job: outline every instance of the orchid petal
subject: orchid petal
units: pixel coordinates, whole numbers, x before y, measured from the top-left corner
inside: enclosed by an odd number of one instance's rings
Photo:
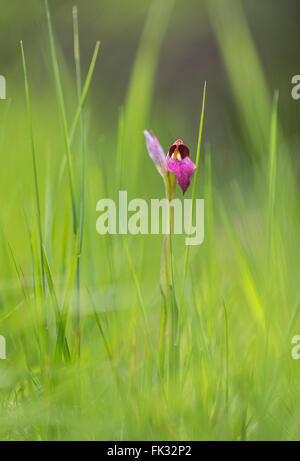
[[[187,155],[183,160],[179,161],[169,157],[168,166],[168,170],[173,173],[176,177],[181,188],[184,194],[190,184],[190,181],[195,171],[195,165]]]
[[[155,164],[157,169],[162,176],[166,175],[168,171],[167,160],[164,152],[158,140],[154,134],[150,134],[149,132],[145,130],[144,133],[146,140],[146,144],[148,152],[150,156]]]

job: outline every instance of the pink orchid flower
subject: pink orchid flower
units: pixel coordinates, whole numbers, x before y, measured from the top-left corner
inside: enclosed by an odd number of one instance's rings
[[[182,140],[179,139],[170,147],[168,155],[168,171],[172,172],[176,177],[181,188],[182,187],[183,195],[188,188],[190,184],[191,179],[195,171],[195,165],[192,161],[189,156],[189,148],[183,144]]]
[[[195,165],[189,157],[189,148],[183,144],[182,140],[178,139],[170,148],[167,156],[165,156],[164,152],[158,140],[154,134],[144,130],[148,152],[155,164],[158,170],[163,177],[169,175],[168,171],[174,174],[184,194],[188,188],[192,177],[195,171]]]

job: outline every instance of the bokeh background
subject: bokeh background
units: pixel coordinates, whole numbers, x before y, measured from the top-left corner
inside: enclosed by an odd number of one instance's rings
[[[34,0],[7,2],[0,0],[0,74],[6,77],[8,101],[0,101],[0,309],[0,333],[6,337],[9,360],[0,364],[1,438],[8,439],[188,439],[300,439],[299,420],[300,408],[298,366],[290,357],[290,337],[299,333],[299,186],[299,126],[300,102],[291,99],[292,76],[299,73],[300,7],[299,0],[153,0],[77,0],[83,81],[86,75],[97,39],[102,43],[84,110],[85,135],[83,144],[78,129],[72,146],[77,212],[80,208],[81,149],[84,143],[86,164],[84,240],[77,291],[68,285],[69,273],[73,266],[74,240],[64,145],[51,61],[44,1]],[[172,387],[166,403],[154,370],[156,351],[148,354],[144,341],[145,325],[139,306],[145,303],[150,336],[157,346],[160,317],[159,271],[162,236],[129,236],[126,246],[121,239],[100,237],[95,230],[97,200],[104,197],[116,198],[119,188],[129,190],[129,198],[163,197],[163,184],[146,152],[142,130],[153,128],[165,150],[180,136],[189,147],[195,161],[204,81],[208,82],[204,126],[196,195],[206,199],[206,233],[204,245],[191,251],[185,296],[181,301],[183,324],[180,396]],[[49,1],[69,127],[77,107],[72,14],[73,1]],[[20,45],[23,40],[27,63],[41,205],[43,242],[53,277],[58,302],[53,302],[53,290],[48,281],[42,295],[35,195]],[[52,304],[70,307],[66,336],[76,356],[75,300],[80,299],[82,318],[82,352],[80,366],[68,367],[54,359],[57,334]],[[185,247],[181,236],[175,240],[175,274],[178,298],[182,292],[183,266]],[[93,299],[123,387],[119,390],[105,345],[92,312]],[[228,305],[230,354],[230,368],[226,367],[226,342],[222,299]],[[273,99],[276,89],[279,95],[277,127]]]
[[[147,127],[155,130],[166,150],[175,138],[182,137],[195,155],[203,84],[205,79],[208,84],[204,142],[211,146],[214,173],[219,183],[225,186],[242,175],[246,183],[251,179],[251,163],[268,150],[270,104],[275,88],[279,90],[280,122],[289,140],[290,154],[297,158],[298,126],[300,105],[291,98],[291,77],[298,73],[298,54],[300,6],[298,0],[250,1],[209,2],[192,0],[188,2],[176,1],[166,24],[161,20],[161,32],[156,28],[149,32],[148,41],[143,52],[149,55],[149,43],[156,43],[163,36],[157,64],[150,71],[155,73],[155,77]],[[13,143],[9,132],[5,138],[15,155],[6,156],[2,169],[1,196],[6,198],[8,190],[11,201],[18,194],[30,193],[31,176],[19,174],[28,162],[26,128],[24,85],[19,41],[23,39],[28,62],[33,114],[33,121],[41,121],[42,140],[39,149],[39,165],[44,173],[47,167],[47,139],[55,140],[51,133],[55,127],[52,115],[56,109],[54,81],[50,62],[44,3],[38,0],[28,0],[25,7],[22,1],[17,0],[10,4],[3,2],[0,21],[0,40],[1,72],[7,79],[7,97],[11,98],[11,118],[15,117]],[[83,74],[87,71],[96,39],[101,41],[100,57],[97,63],[88,98],[88,108],[90,116],[89,138],[93,147],[89,154],[90,162],[102,161],[105,156],[113,163],[117,152],[117,131],[120,108],[124,107],[129,92],[128,88],[144,26],[151,7],[151,1],[91,0],[87,3],[78,1],[80,20],[79,25]],[[64,81],[64,89],[69,113],[73,114],[75,89],[72,24],[72,1],[52,1],[50,3]],[[14,210],[18,208],[16,200],[13,206],[4,211],[4,219],[13,224],[17,220]],[[152,181],[158,181],[154,172],[146,171]],[[5,102],[1,101],[1,115],[5,112]],[[147,193],[147,180],[141,193]],[[254,132],[258,142],[253,141]],[[260,94],[263,86],[264,94]]]
[[[224,174],[224,166],[232,167],[236,153],[235,147],[238,143],[240,157],[251,156],[250,147],[242,137],[243,130],[228,74],[214,29],[219,14],[207,7],[210,2],[192,0],[188,2],[176,1],[169,20],[156,71],[155,90],[152,111],[153,128],[173,138],[182,133],[188,143],[194,145],[198,126],[200,99],[204,79],[208,82],[209,97],[207,103],[206,140],[210,142],[214,153],[213,160]],[[79,0],[80,32],[83,68],[87,69],[95,41],[102,40],[101,57],[98,61],[91,89],[90,106],[98,125],[95,135],[112,137],[116,126],[119,108],[125,103],[128,85],[139,43],[151,1],[91,0],[87,3]],[[270,96],[277,87],[280,92],[281,120],[290,137],[297,137],[299,108],[290,96],[292,76],[298,73],[298,50],[299,34],[298,23],[300,8],[298,0],[247,1],[241,3],[264,73]],[[20,57],[19,40],[23,40],[26,48],[32,86],[32,98],[47,98],[47,94],[53,90],[52,74],[49,68],[47,31],[45,27],[45,17],[43,1],[29,0],[25,7],[22,1],[17,0],[10,4],[2,2],[0,37],[1,73],[7,77],[7,92],[16,104],[22,104],[23,78]],[[74,72],[72,28],[72,1],[54,1],[50,2],[57,39],[60,45],[61,57],[65,62],[70,76]],[[223,26],[229,33],[234,31],[236,16],[234,3],[229,0],[224,6],[212,1],[223,18]],[[256,78],[249,59],[246,55],[240,62],[241,67],[248,62],[248,78]],[[240,84],[247,94],[247,83],[242,72]],[[237,31],[235,46],[238,55],[239,36]],[[159,32],[154,29],[152,33],[154,41]]]

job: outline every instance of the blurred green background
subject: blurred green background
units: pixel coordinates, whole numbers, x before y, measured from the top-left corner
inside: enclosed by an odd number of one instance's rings
[[[298,46],[299,38],[298,21],[300,9],[298,0],[254,1],[209,2],[192,0],[188,2],[176,1],[166,25],[167,29],[163,38],[157,64],[152,68],[155,77],[147,127],[155,131],[165,149],[179,136],[191,147],[193,159],[195,155],[203,81],[207,79],[209,95],[207,99],[204,142],[211,146],[214,173],[220,184],[227,185],[241,175],[246,182],[252,181],[249,169],[258,156],[266,154],[269,132],[269,120],[260,121],[268,113],[275,88],[279,90],[280,122],[288,138],[291,156],[297,158],[298,126],[300,105],[291,98],[291,77],[298,73]],[[15,121],[12,126],[13,140],[9,132],[1,142],[8,143],[13,154],[5,157],[1,186],[1,197],[9,191],[11,201],[19,193],[24,194],[23,187],[30,186],[32,177],[20,174],[27,162],[28,138],[21,136],[26,126],[24,87],[19,41],[23,39],[28,63],[33,115],[33,122],[40,123],[39,168],[46,168],[47,156],[51,158],[49,142],[59,143],[60,139],[51,134],[56,121],[52,116],[56,109],[54,81],[51,67],[44,4],[38,0],[29,0],[24,8],[23,2],[17,0],[12,4],[3,3],[0,21],[0,40],[1,72],[7,79],[7,95],[12,101],[10,112]],[[91,161],[98,163],[108,156],[113,165],[117,152],[117,131],[120,108],[126,103],[128,87],[144,26],[152,1],[91,0],[88,4],[78,1],[80,21],[79,26],[83,75],[87,72],[95,41],[101,40],[101,48],[88,98],[89,126],[89,139],[93,147],[88,154]],[[72,114],[76,106],[73,99],[76,95],[72,29],[72,1],[51,1],[50,3],[63,77],[68,114]],[[160,31],[155,27],[150,31],[145,51],[146,56],[152,40],[156,41]],[[256,49],[254,59],[245,37],[249,33]],[[16,220],[14,207],[4,210],[12,224]],[[234,76],[228,68],[228,52],[235,61]],[[158,181],[154,171],[149,170],[151,181]],[[241,11],[248,30],[243,29],[240,16]],[[142,193],[147,193],[150,184],[146,181]],[[5,112],[5,102],[1,101],[1,114]],[[265,91],[262,99],[260,93],[262,83]],[[258,140],[256,145],[251,138],[254,134]],[[136,137],[143,138],[140,132]],[[145,154],[139,151],[140,158]]]
[[[1,239],[0,288],[0,332],[7,340],[7,361],[0,362],[0,438],[24,440],[101,439],[121,440],[152,439],[234,439],[300,439],[299,366],[290,356],[292,335],[299,334],[299,159],[299,103],[291,98],[291,77],[299,72],[299,22],[300,6],[298,0],[230,0],[78,1],[82,81],[86,76],[97,39],[102,43],[83,113],[84,129],[79,124],[71,148],[74,175],[75,204],[78,217],[82,209],[82,149],[85,157],[85,202],[83,247],[80,257],[76,259],[78,228],[74,237],[65,147],[51,59],[44,2],[36,0],[1,2],[0,31],[0,74],[6,77],[8,101],[0,101],[0,235]],[[163,184],[146,151],[142,130],[153,128],[165,150],[180,136],[189,147],[195,161],[204,81],[207,81],[207,99],[196,196],[205,198],[205,242],[200,248],[191,248],[186,288],[182,286],[185,249],[182,235],[174,239],[176,293],[180,306],[181,332],[179,382],[161,381],[156,369],[160,316],[159,279],[162,236],[103,237],[96,234],[96,202],[103,197],[116,198],[120,188],[129,190],[129,199],[163,197]],[[72,1],[49,0],[67,119],[70,128],[78,103],[73,48]],[[19,40],[23,40],[27,64],[41,208],[42,238],[40,242],[22,64]],[[62,344],[57,358],[59,330],[54,313],[57,306],[60,317],[67,309],[65,337],[73,359],[68,364]],[[51,274],[43,272],[40,243],[45,253]],[[79,336],[75,317],[79,302],[81,317]],[[223,306],[227,306],[229,333],[226,328]],[[78,337],[81,341],[81,354],[76,362]],[[278,111],[276,104],[275,90],[279,91]],[[154,347],[148,351],[147,336]],[[74,259],[78,278],[74,281]]]
[[[232,166],[235,158],[234,145],[239,145],[239,156],[251,155],[250,147],[242,137],[244,129],[235,105],[235,100],[212,25],[210,16],[205,1],[192,0],[188,2],[177,1],[168,23],[157,67],[154,96],[150,124],[159,134],[163,133],[172,139],[182,132],[188,144],[194,144],[197,131],[201,90],[204,80],[208,80],[209,96],[207,103],[206,138],[210,142],[215,153],[213,157],[216,165]],[[80,34],[83,68],[87,69],[94,43],[98,39],[102,41],[101,54],[94,75],[89,102],[93,115],[99,121],[96,136],[111,138],[116,127],[119,107],[124,104],[128,85],[139,42],[151,1],[91,0],[87,3],[78,1],[80,20]],[[280,91],[280,102],[282,122],[290,137],[297,137],[299,107],[290,97],[292,75],[298,74],[299,6],[297,0],[241,1],[265,76],[270,96],[277,87]],[[30,0],[25,4],[18,0],[9,5],[3,1],[0,34],[1,72],[7,79],[7,92],[16,105],[22,103],[23,79],[18,40],[23,39],[26,49],[32,87],[32,98],[45,98],[53,89],[52,76],[49,70],[47,31],[45,27],[45,18],[43,2]],[[65,62],[70,76],[74,72],[72,28],[72,1],[50,1],[57,40],[60,45],[61,56]],[[234,29],[234,3],[228,1],[226,5],[218,4],[228,33]],[[247,94],[247,85],[242,74],[240,84]],[[248,60],[248,71],[250,79],[253,71]],[[153,29],[153,41],[158,32]]]

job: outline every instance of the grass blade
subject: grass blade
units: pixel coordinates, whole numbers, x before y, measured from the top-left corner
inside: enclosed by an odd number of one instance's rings
[[[277,130],[278,108],[278,102],[279,94],[277,90],[274,95],[272,114],[271,123],[270,138],[269,157],[269,182],[268,205],[268,212],[267,214],[268,218],[267,227],[267,247],[268,255],[267,259],[268,263],[272,249],[272,238],[274,222],[274,208],[275,204],[276,182],[277,160],[276,150],[277,148]]]
[[[73,140],[77,125],[79,120],[80,120],[80,116],[82,109],[84,106],[89,89],[90,85],[92,79],[97,58],[100,46],[100,41],[97,41],[95,47],[94,51],[88,72],[82,91],[82,92],[77,110],[72,124],[70,132],[69,145],[71,145]]]
[[[40,249],[41,271],[42,285],[44,289],[44,270],[43,247],[43,240],[41,220],[41,213],[40,200],[38,178],[37,169],[35,148],[33,132],[32,122],[30,101],[28,80],[26,63],[23,42],[20,42],[21,48],[22,60],[24,76],[25,88],[26,99],[27,111],[30,139],[32,158],[34,176],[35,196],[36,200],[37,216],[38,223],[39,241]]]
[[[81,338],[80,321],[80,259],[82,247],[84,214],[85,176],[85,159],[84,136],[84,125],[82,111],[80,109],[80,125],[81,147],[81,175],[80,198],[80,212],[79,235],[79,239],[78,256],[76,274],[76,346],[78,359],[80,359]],[[74,41],[74,55],[76,72],[77,94],[79,106],[81,101],[82,93],[81,70],[79,40],[78,17],[78,12],[77,7],[73,7],[73,19]]]
[[[58,102],[63,127],[63,131],[65,147],[67,159],[68,173],[70,192],[72,208],[73,222],[73,231],[75,235],[77,232],[77,217],[74,184],[73,170],[71,153],[69,141],[69,137],[67,123],[65,106],[63,93],[59,69],[56,52],[53,32],[50,13],[48,4],[48,0],[45,0],[45,4],[47,21],[51,55],[53,71],[54,73],[55,84]]]
[[[66,336],[66,332],[68,316],[70,305],[71,295],[74,284],[74,281],[76,273],[78,256],[78,248],[79,242],[77,236],[74,252],[74,254],[70,270],[66,291],[59,325],[56,345],[55,358],[55,362],[59,364],[61,363],[63,354],[64,346],[67,340]]]
[[[191,219],[191,223],[190,228],[192,224],[192,219],[194,207],[196,187],[196,183],[198,172],[200,156],[201,144],[203,128],[204,118],[205,105],[206,95],[206,82],[205,80],[204,86],[202,103],[202,107],[200,121],[198,140],[196,160],[196,170],[195,170],[193,186],[192,193],[192,206]],[[187,245],[186,248],[184,268],[184,274],[183,291],[184,289],[186,276],[188,263],[189,251],[190,247],[188,243],[189,241],[190,236],[190,232],[189,232]]]
[[[61,315],[55,290],[52,276],[47,256],[44,248],[43,247],[44,255],[45,267],[45,271],[50,293],[55,311],[55,315],[57,328],[58,331],[60,325],[61,319]],[[64,355],[66,361],[69,361],[71,357],[70,354],[67,338],[65,337]]]

